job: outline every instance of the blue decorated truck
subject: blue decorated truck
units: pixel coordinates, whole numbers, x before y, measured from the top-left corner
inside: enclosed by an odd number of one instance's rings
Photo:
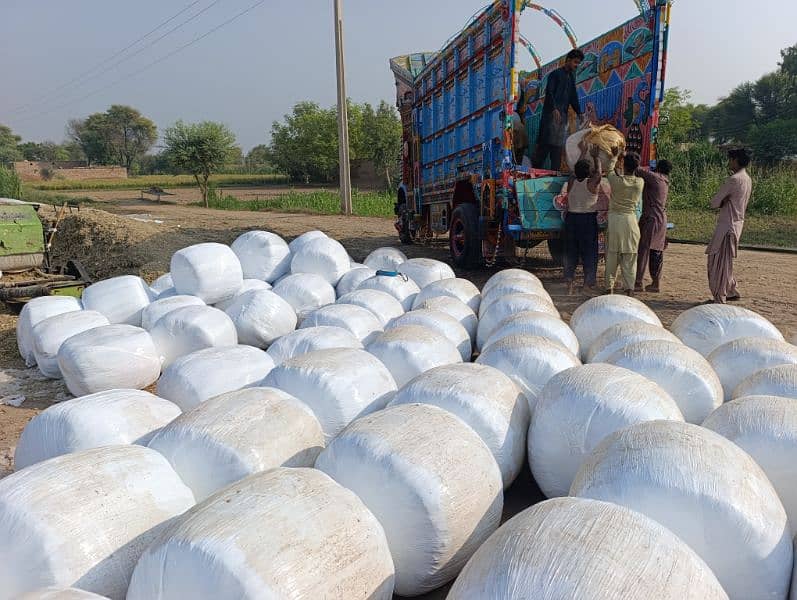
[[[564,29],[573,47],[578,47],[586,57],[574,74],[581,108],[592,123],[611,124],[625,134],[628,150],[639,152],[643,164],[655,165],[659,105],[663,97],[671,0],[638,0],[636,16],[586,44],[578,44],[570,27],[556,11],[525,0],[496,0],[477,13],[440,51],[404,55],[389,60],[396,82],[398,107],[403,125],[402,176],[395,203],[396,225],[402,243],[411,243],[447,235],[454,264],[463,268],[494,263],[501,258],[515,257],[518,248],[529,248],[547,240],[553,259],[560,259],[563,220],[553,201],[567,181],[565,160],[544,170],[528,168],[513,150],[513,123],[517,109],[528,140],[527,157],[533,157],[540,124],[548,76],[565,62],[564,56],[542,65],[529,38],[518,30],[521,12],[532,9],[545,13]],[[537,64],[531,71],[520,70],[520,53],[529,51]],[[569,134],[577,130],[576,115],[572,109],[567,117]]]

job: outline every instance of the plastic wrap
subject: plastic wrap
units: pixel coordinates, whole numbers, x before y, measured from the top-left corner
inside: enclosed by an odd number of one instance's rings
[[[489,309],[480,316],[477,331],[477,348],[483,349],[486,341],[491,336],[501,323],[510,317],[522,312],[531,311],[544,312],[555,318],[559,318],[558,311],[550,300],[541,296],[530,294],[511,294],[498,299],[490,305]]]
[[[273,359],[261,350],[250,346],[239,345],[219,348],[209,348],[181,357],[166,369],[158,381],[156,394],[177,404],[184,412],[193,409],[208,399],[224,393],[254,386],[265,377],[274,366]]]
[[[797,365],[787,364],[760,370],[749,376],[736,386],[732,394],[733,399],[753,395],[769,395],[797,399]]]
[[[325,444],[320,424],[310,409],[297,399],[279,390],[267,388],[249,388],[220,395],[205,402],[166,425],[150,441],[148,446],[162,454],[192,491],[198,503],[226,486],[255,473],[277,467],[312,467]]]
[[[699,352],[706,357],[719,346],[742,337],[760,337],[783,341],[783,336],[773,324],[759,314],[741,307],[724,304],[711,304],[697,306],[682,312],[674,321],[670,329],[683,343]]]
[[[604,362],[613,354],[626,346],[637,342],[659,340],[674,342],[681,342],[676,336],[660,326],[642,321],[627,321],[610,327],[600,334],[586,351],[585,362],[592,363]]]
[[[290,275],[275,283],[273,291],[291,305],[300,321],[308,313],[321,307],[336,302],[335,288],[321,276],[309,273],[299,273]]]
[[[414,306],[413,310],[428,310],[439,311],[447,314],[452,317],[464,327],[471,339],[471,343],[475,342],[478,323],[478,319],[470,307],[460,300],[454,297],[448,296],[436,296],[429,298]]]
[[[150,289],[156,296],[168,289],[174,287],[174,283],[172,278],[171,273],[167,272],[154,280],[152,284],[149,285]]]
[[[383,291],[368,289],[359,289],[342,296],[337,300],[337,304],[350,304],[363,307],[370,311],[379,319],[383,326],[387,325],[394,319],[400,316],[405,312],[401,303],[389,293]]]
[[[232,297],[229,298],[216,303],[214,306],[219,309],[225,311],[244,293],[255,290],[272,290],[272,286],[267,282],[257,279],[244,279],[241,286]]]
[[[508,280],[520,279],[524,279],[533,283],[536,282],[541,287],[543,287],[540,279],[535,275],[524,269],[516,268],[509,268],[497,272],[489,278],[482,288],[482,295],[489,293],[494,286],[501,284]]]
[[[730,597],[751,600],[762,598],[784,598],[788,592],[792,567],[791,532],[785,511],[775,490],[761,469],[748,454],[723,437],[703,427],[671,421],[656,421],[635,425],[619,431],[606,438],[586,461],[573,482],[570,494],[619,504],[647,515],[672,531],[695,550],[712,570]]]
[[[235,322],[223,311],[209,306],[186,306],[169,312],[159,319],[151,331],[151,335],[164,369],[180,357],[205,348],[235,345],[238,341]]]
[[[51,586],[46,588],[41,588],[15,597],[14,600],[108,600],[106,596],[101,596],[96,594],[75,588],[55,587]]]
[[[204,302],[196,296],[182,295],[176,295],[152,301],[142,312],[141,327],[147,331],[151,331],[159,319],[169,313],[177,309],[189,306],[205,306]]]
[[[160,532],[165,522],[185,511],[194,504],[193,495],[161,455],[144,447],[128,445],[104,447],[58,457],[31,466],[0,480],[0,553],[4,557],[0,566],[0,588],[5,599],[46,586],[73,586],[118,600],[124,599],[131,573],[141,553]]]
[[[297,251],[292,254],[291,267],[291,273],[312,273],[322,277],[333,286],[337,284],[341,277],[351,269],[351,262],[345,249],[338,241],[325,237],[307,242]]]
[[[691,548],[670,531],[646,516],[614,504],[579,498],[558,498],[540,503],[522,512],[507,522],[480,547],[465,567],[449,593],[448,600],[571,599],[607,600],[628,599],[683,600],[727,600],[728,596],[708,566]]]
[[[481,353],[476,362],[496,368],[508,376],[520,386],[529,404],[532,414],[540,391],[555,374],[581,364],[577,357],[559,343],[541,337],[524,335],[512,335],[504,338],[492,344]]]
[[[270,283],[290,271],[291,253],[287,243],[278,235],[264,231],[249,231],[239,236],[231,245],[231,249],[236,255],[240,262],[244,278],[256,279]]]
[[[301,598],[313,599],[390,600],[393,592],[394,570],[384,531],[360,499],[317,470],[280,468],[250,476],[220,492],[192,509],[174,526],[144,552],[133,575],[126,600],[158,600]]]
[[[262,382],[263,386],[277,388],[299,399],[312,409],[319,421],[327,441],[331,439],[356,418],[384,408],[388,400],[386,394],[396,390],[396,385],[388,369],[374,357],[362,350],[342,348],[315,351],[292,358],[275,367]]]
[[[404,311],[410,311],[417,294],[420,290],[415,282],[405,276],[376,275],[362,282],[356,290],[374,290],[386,292],[400,302]]]
[[[534,409],[528,434],[528,452],[531,471],[542,492],[549,498],[567,495],[574,478],[585,459],[606,436],[620,429],[638,423],[655,420],[670,420],[683,421],[683,417],[674,400],[662,387],[640,375],[629,370],[606,364],[591,364],[567,369],[551,378],[541,391]]]
[[[300,235],[289,243],[289,249],[292,254],[296,254],[303,246],[311,241],[327,237],[326,234],[318,230],[311,230]]]
[[[262,348],[266,348],[278,338],[295,330],[297,322],[297,316],[292,306],[285,300],[277,294],[268,290],[251,290],[237,297],[233,303],[226,311],[227,315],[231,318],[237,332],[240,343]]]
[[[403,252],[396,248],[390,247],[381,247],[371,252],[363,262],[367,266],[375,270],[397,271],[400,265],[407,261],[407,257]]]
[[[760,370],[781,365],[792,364],[797,364],[797,347],[786,342],[768,338],[756,337],[744,337],[728,342],[716,348],[708,357],[708,361],[718,376],[723,388],[725,401],[730,400],[736,387],[743,381]]]
[[[518,386],[504,374],[489,366],[468,363],[438,367],[424,373],[400,389],[390,402],[389,406],[418,403],[433,405],[448,411],[461,419],[479,435],[494,456],[502,474],[503,488],[508,488],[518,475],[524,463],[526,451],[526,439],[529,422],[528,404]]]
[[[180,294],[176,290],[173,286],[168,288],[167,288],[162,291],[157,295],[156,299],[163,299],[175,296]]]
[[[463,362],[470,362],[473,352],[471,338],[466,329],[453,317],[441,311],[426,309],[416,309],[397,318],[385,329],[391,329],[408,325],[416,325],[425,327],[442,335],[452,343],[459,353]]]
[[[514,294],[530,294],[542,297],[552,302],[551,297],[540,281],[521,277],[514,277],[512,278],[506,278],[493,285],[487,292],[483,293],[478,316],[482,316],[487,310],[491,304],[502,297]]]
[[[513,335],[529,335],[547,338],[562,345],[575,355],[579,356],[579,346],[578,341],[574,333],[564,321],[547,313],[536,311],[523,311],[509,316],[499,323],[492,333],[486,340],[484,345],[485,349],[491,344],[505,337]]]
[[[126,324],[136,326],[141,326],[141,312],[153,299],[151,290],[144,280],[136,276],[126,275],[100,281],[89,286],[82,292],[82,304],[85,309],[99,312],[106,316],[111,324]]]
[[[397,270],[406,275],[417,284],[420,289],[438,281],[455,278],[455,273],[448,264],[434,259],[426,258],[414,258],[406,261],[400,265]]]
[[[403,325],[386,331],[366,346],[366,350],[380,360],[389,370],[398,386],[401,387],[417,376],[435,367],[463,362],[460,353],[451,341],[438,332],[419,325]]]
[[[290,358],[318,350],[337,348],[363,349],[363,345],[349,330],[332,326],[317,326],[297,330],[278,339],[270,345],[267,351],[274,361],[275,365],[281,364]]]
[[[481,295],[478,289],[473,283],[466,279],[458,278],[452,279],[445,279],[431,283],[424,287],[418,294],[413,303],[413,308],[417,308],[421,304],[427,300],[438,297],[451,297],[459,300],[466,304],[475,314],[478,313],[481,300]]]
[[[301,329],[320,326],[328,326],[337,327],[348,330],[364,345],[369,343],[384,330],[380,320],[369,310],[360,306],[342,303],[325,306],[307,315],[301,324]]]
[[[243,274],[240,261],[233,251],[228,246],[218,243],[201,243],[181,249],[172,256],[170,267],[175,289],[178,293],[198,296],[207,304],[214,304],[233,296],[241,286],[243,279]]]
[[[91,310],[78,310],[71,312],[60,313],[42,320],[33,327],[31,337],[34,359],[41,373],[47,377],[57,379],[62,377],[57,358],[58,352],[65,341],[75,335],[97,327],[109,325],[108,319],[99,312]]]
[[[353,268],[342,276],[336,286],[336,294],[338,298],[357,289],[360,284],[367,279],[376,275],[376,271],[368,267],[358,266]]]
[[[50,317],[69,312],[79,311],[83,308],[79,299],[68,296],[42,296],[29,301],[23,306],[18,318],[16,329],[17,344],[20,355],[28,367],[36,366],[32,334],[33,328],[40,322]]]
[[[380,522],[386,534],[396,571],[395,592],[402,596],[419,595],[439,587],[454,578],[471,555],[498,526],[503,506],[501,473],[493,456],[479,436],[461,420],[445,410],[429,405],[412,404],[392,407],[357,420],[329,444],[319,457],[316,466],[344,486],[355,492]]]

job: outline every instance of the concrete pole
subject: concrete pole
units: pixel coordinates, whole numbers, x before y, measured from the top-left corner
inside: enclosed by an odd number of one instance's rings
[[[343,43],[343,20],[341,4],[341,0],[333,0],[334,6],[336,54],[337,86],[337,103],[339,146],[341,213],[347,215],[352,215],[351,183],[350,172],[349,143],[349,136],[347,114],[347,98],[345,84],[344,52]]]

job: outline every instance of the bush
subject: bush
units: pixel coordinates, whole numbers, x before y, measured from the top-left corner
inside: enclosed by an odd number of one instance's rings
[[[777,167],[769,169],[753,169],[753,195],[748,209],[750,213],[761,215],[797,215],[797,167]]]
[[[4,167],[0,166],[0,197],[16,199],[19,199],[21,195],[21,183],[17,174],[13,171]]]

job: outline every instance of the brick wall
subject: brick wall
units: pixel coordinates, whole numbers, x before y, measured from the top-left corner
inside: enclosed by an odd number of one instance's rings
[[[45,169],[49,169],[52,179],[84,180],[89,179],[120,179],[128,177],[127,171],[124,167],[114,166],[85,167],[73,166],[74,162],[64,169],[61,164],[35,161],[19,161],[14,163],[14,169],[22,181],[40,181],[45,180],[41,172]]]

